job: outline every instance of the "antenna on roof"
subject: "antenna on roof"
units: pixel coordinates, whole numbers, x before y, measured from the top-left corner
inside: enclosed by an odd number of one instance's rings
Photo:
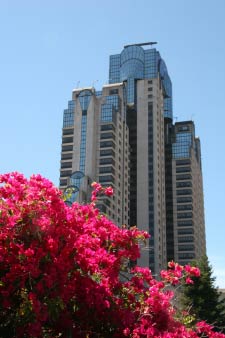
[[[146,43],[141,43],[133,44],[125,45],[124,48],[126,48],[132,46],[139,46],[154,45],[158,43],[156,42],[144,42]]]

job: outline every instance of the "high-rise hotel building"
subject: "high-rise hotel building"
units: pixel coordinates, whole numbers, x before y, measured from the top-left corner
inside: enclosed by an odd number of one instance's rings
[[[192,121],[181,122],[173,124],[172,101],[172,85],[165,63],[155,48],[144,47],[154,43],[147,43],[124,46],[122,53],[110,56],[109,83],[103,87],[100,92],[91,87],[74,89],[63,118],[61,163],[60,174],[60,189],[70,191],[68,202],[77,201],[84,202],[89,200],[91,191],[90,185],[92,181],[97,181],[104,185],[113,187],[115,192],[113,198],[103,197],[98,202],[99,209],[106,214],[117,224],[137,225],[141,229],[148,231],[151,236],[146,247],[141,248],[141,258],[139,264],[150,267],[153,272],[157,274],[160,269],[165,267],[168,260],[172,259],[185,264],[194,258],[198,258],[205,253],[205,241],[204,216],[200,145],[199,139],[195,137],[194,125]]]

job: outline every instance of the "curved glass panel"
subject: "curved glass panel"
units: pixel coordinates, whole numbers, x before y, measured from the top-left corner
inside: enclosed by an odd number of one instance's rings
[[[128,79],[129,78],[140,79],[144,78],[144,66],[143,64],[140,60],[134,59],[128,61],[121,66],[121,72],[120,77],[121,75],[121,81],[124,81]]]
[[[66,200],[65,202],[69,205],[70,205],[75,202],[76,199],[78,194],[79,189],[78,187],[74,185],[71,185],[67,187],[64,192],[64,197],[65,195]]]
[[[84,173],[80,171],[75,171],[77,172],[73,172],[71,176],[72,179],[80,179],[84,177]]]
[[[127,80],[129,78],[139,79],[144,78],[144,57],[145,59],[144,51],[141,47],[135,46],[131,46],[124,49],[121,54],[121,63],[120,76],[120,80],[123,81]]]
[[[88,110],[88,108],[92,94],[93,93],[89,90],[84,90],[80,92],[78,97],[79,99],[79,100],[81,107],[82,110]]]
[[[121,64],[122,64],[127,61],[131,59],[137,59],[144,63],[144,49],[139,46],[131,46],[124,48],[124,49],[121,54]]]
[[[76,186],[78,189],[79,190],[82,180],[84,177],[85,176],[83,172],[79,171],[76,171],[75,173],[74,171],[70,177],[70,186]]]

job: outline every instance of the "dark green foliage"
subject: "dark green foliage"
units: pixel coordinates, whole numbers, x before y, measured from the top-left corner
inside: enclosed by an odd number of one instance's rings
[[[221,295],[218,290],[214,285],[215,279],[212,275],[213,273],[211,265],[209,263],[207,256],[203,256],[201,260],[193,262],[192,265],[200,267],[201,273],[200,278],[193,278],[195,284],[189,285],[185,285],[183,290],[184,292],[182,299],[182,303],[190,308],[190,314],[194,315],[197,320],[204,320],[208,323],[214,325],[216,330],[225,333],[225,299],[221,300]]]

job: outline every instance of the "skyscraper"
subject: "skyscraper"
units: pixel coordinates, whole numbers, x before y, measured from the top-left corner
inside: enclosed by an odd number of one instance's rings
[[[173,158],[172,163],[174,210],[173,224],[174,234],[174,260],[182,264],[184,264],[195,258],[199,258],[206,253],[205,227],[204,218],[203,187],[202,180],[201,159],[200,140],[195,135],[195,127],[193,121],[175,122],[174,131],[174,140],[172,147]]]
[[[205,240],[199,242],[200,238],[196,231],[205,238],[204,229],[204,218],[202,184],[198,187],[191,203],[182,204],[179,200],[178,196],[184,197],[178,184],[193,184],[201,175],[200,142],[194,137],[194,123],[183,122],[183,126],[190,125],[189,136],[189,142],[186,146],[186,153],[177,152],[183,139],[179,133],[179,123],[173,124],[172,101],[172,85],[165,63],[156,49],[148,46],[155,43],[146,43],[125,46],[122,53],[110,56],[109,77],[109,84],[103,86],[102,91],[97,91],[93,88],[78,88],[73,91],[72,98],[64,112],[60,180],[60,188],[64,190],[69,186],[72,191],[71,200],[87,201],[90,196],[90,183],[97,180],[104,185],[112,185],[115,191],[113,198],[100,198],[98,205],[99,209],[104,212],[117,224],[137,225],[141,229],[148,231],[151,236],[146,247],[141,250],[141,258],[139,264],[150,267],[154,273],[165,267],[168,259],[177,259],[183,262],[200,256],[205,250]],[[186,183],[175,174],[179,166],[178,161],[186,161],[190,160],[191,178]],[[181,225],[182,217],[192,206],[192,225]],[[185,239],[188,243],[185,248]],[[197,249],[200,244],[201,249]]]

